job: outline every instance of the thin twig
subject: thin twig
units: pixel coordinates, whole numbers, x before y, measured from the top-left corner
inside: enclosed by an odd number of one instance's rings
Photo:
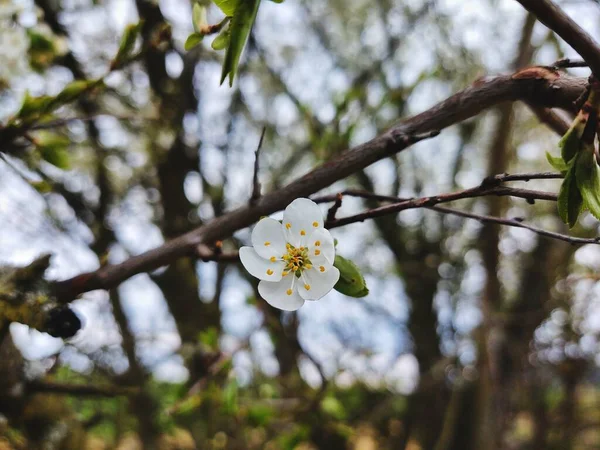
[[[529,11],[536,15],[537,19],[557,34],[563,39],[587,62],[593,73],[600,74],[600,48],[593,38],[586,32],[572,19],[563,12],[555,3],[550,0],[516,0]]]
[[[253,179],[253,188],[251,196],[249,202],[250,206],[254,206],[260,198],[261,194],[261,185],[259,181],[259,162],[260,150],[262,146],[266,130],[266,127],[263,127],[257,148],[256,147],[255,156],[254,168]]]
[[[436,206],[430,209],[433,209],[440,212],[477,220],[483,223],[491,223],[527,229],[539,235],[563,241],[572,244],[600,244],[600,237],[592,238],[584,238],[574,237],[546,230],[524,223],[521,218],[506,219],[467,212],[439,206]]]
[[[339,194],[336,194],[334,203],[329,209],[327,215],[326,221],[329,222],[335,220],[336,214],[340,207],[341,207],[343,198],[343,194],[341,193],[337,193]]]

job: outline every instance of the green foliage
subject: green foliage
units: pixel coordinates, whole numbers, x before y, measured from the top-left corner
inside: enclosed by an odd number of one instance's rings
[[[340,272],[340,278],[334,287],[334,289],[343,294],[353,297],[365,297],[369,292],[364,277],[354,262],[353,262],[336,254],[334,265]]]
[[[236,10],[238,5],[240,2],[240,0],[213,0],[216,6],[220,8],[223,13],[227,16],[233,16]]]
[[[193,26],[196,33],[201,33],[204,28],[208,25],[207,18],[207,14],[206,7],[196,2],[193,6],[192,12]]]
[[[565,175],[558,197],[558,211],[561,218],[570,228],[574,227],[582,211],[588,208],[594,217],[600,220],[600,182],[599,167],[595,157],[594,138],[598,124],[598,117],[600,113],[600,94],[593,87],[584,106],[579,112],[569,129],[559,142],[561,157],[554,157],[547,152],[546,156],[549,163],[556,169]]]
[[[55,166],[62,169],[68,169],[70,166],[70,159],[68,151],[70,140],[66,136],[48,132],[41,132],[36,136],[35,141],[38,150],[42,159]]]
[[[231,30],[229,42],[224,59],[220,84],[229,76],[229,82],[230,88],[233,84],[233,80],[238,68],[240,58],[254,24],[260,3],[260,0],[246,0],[238,4],[235,9],[231,23]]]
[[[600,175],[599,177],[600,168],[596,161],[593,147],[588,147],[580,154],[575,163],[575,178],[585,206],[595,218],[600,219]]]
[[[111,68],[117,68],[126,62],[132,55],[136,40],[140,34],[143,23],[143,21],[141,21],[136,24],[130,24],[126,27],[120,42],[119,48],[111,64]]]
[[[201,43],[204,37],[204,34],[196,32],[189,35],[185,42],[184,47],[187,52]]]
[[[332,395],[328,395],[322,400],[321,404],[321,408],[323,412],[329,415],[338,420],[344,420],[347,415],[346,411],[342,403],[336,397]]]
[[[28,53],[30,66],[37,72],[41,72],[50,66],[54,60],[58,55],[58,49],[53,38],[32,28],[31,28],[26,31],[30,41]]]
[[[238,410],[238,394],[239,386],[235,377],[232,377],[228,382],[223,389],[223,410],[225,414],[229,414],[234,415]]]
[[[231,32],[231,24],[227,24],[229,25],[221,30],[221,31],[213,41],[211,47],[215,50],[221,50],[225,49],[229,45]]]
[[[546,152],[546,156],[547,160],[552,167],[556,170],[560,172],[564,175],[565,175],[568,170],[568,166],[561,157],[556,157],[552,156],[549,152]]]
[[[583,199],[577,185],[575,170],[572,167],[567,173],[559,191],[558,200],[558,211],[560,216],[564,223],[568,224],[571,228],[575,225],[580,214],[583,208]]]

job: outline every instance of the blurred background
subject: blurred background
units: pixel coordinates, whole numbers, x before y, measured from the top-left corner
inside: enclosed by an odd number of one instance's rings
[[[334,292],[294,313],[279,312],[258,297],[255,281],[236,263],[181,259],[166,268],[133,277],[111,291],[90,291],[71,304],[85,325],[74,338],[63,341],[17,323],[10,325],[13,345],[3,344],[0,385],[16,391],[0,399],[0,449],[438,449],[600,449],[599,344],[598,249],[541,238],[524,229],[498,227],[421,208],[332,230],[340,254],[355,261],[364,273],[371,294],[358,300]],[[211,35],[190,52],[182,47],[192,28],[190,0],[0,0],[0,119],[4,124],[20,109],[25,96],[57,95],[68,82],[105,76],[126,26],[144,19],[139,46],[146,49],[137,60],[105,77],[106,87],[86,92],[30,133],[31,147],[0,159],[0,264],[25,265],[43,253],[53,253],[48,279],[63,279],[138,255],[249,201],[255,150],[264,126],[260,179],[264,192],[272,192],[347,148],[367,141],[401,118],[418,113],[482,77],[577,55],[512,0],[309,0],[263,1],[234,86],[219,86],[223,53],[211,49]],[[502,105],[329,187],[323,194],[353,188],[402,197],[430,195],[476,186],[489,174],[549,171],[544,152],[556,150],[558,138],[523,105]],[[456,208],[505,217],[519,217],[546,229],[565,232],[554,203],[492,197],[457,201]],[[588,32],[600,39],[600,4],[591,0],[558,2]],[[345,198],[338,218],[376,205],[357,199]],[[585,216],[572,234],[595,237],[599,223]],[[249,242],[248,228],[223,243],[226,252]],[[526,187],[558,192],[560,180],[529,181]],[[209,24],[222,20],[222,11],[207,2]]]

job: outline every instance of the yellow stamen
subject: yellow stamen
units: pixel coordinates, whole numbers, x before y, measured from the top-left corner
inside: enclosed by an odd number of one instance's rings
[[[310,288],[311,288],[309,284],[305,284],[304,287],[306,290],[310,290]]]
[[[274,270],[268,269],[266,273],[268,274],[266,275],[273,275],[274,272],[272,271]]]
[[[320,241],[316,241],[315,243],[315,247],[316,245],[317,247],[321,245],[321,242]]]
[[[314,253],[315,253],[316,256],[320,255],[321,251],[317,249],[316,249]]]
[[[302,235],[300,236],[305,236],[306,234],[305,230],[301,230],[300,234]]]
[[[268,241],[267,240],[264,244],[265,246],[269,246],[271,243]]]
[[[307,264],[303,267],[305,267],[305,269],[310,270],[308,269],[312,269],[312,264]]]
[[[286,292],[287,295],[290,296],[292,295],[292,289],[288,289]]]
[[[288,271],[283,271],[282,274],[283,277],[287,276],[289,273]]]
[[[312,223],[313,227],[315,227],[315,228],[319,226],[318,221],[317,223],[316,221]]]
[[[325,267],[324,266],[320,266],[319,268],[320,272],[324,272],[325,271]]]
[[[287,230],[291,229],[291,223],[286,223],[285,227],[287,228],[285,229],[289,229]]]
[[[276,257],[274,256],[273,255],[270,259],[271,262],[276,262]]]

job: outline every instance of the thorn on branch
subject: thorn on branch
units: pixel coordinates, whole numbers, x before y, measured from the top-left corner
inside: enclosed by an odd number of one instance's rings
[[[333,205],[329,208],[326,220],[328,223],[335,220],[335,217],[337,212],[341,206],[342,205],[343,195],[342,193],[337,193],[339,194],[336,194],[334,205]]]
[[[254,206],[258,201],[261,195],[261,187],[258,176],[259,170],[259,153],[263,143],[264,136],[266,131],[266,127],[263,127],[260,138],[257,148],[255,152],[255,157],[253,179],[253,188],[251,196],[249,202],[250,206]]]

